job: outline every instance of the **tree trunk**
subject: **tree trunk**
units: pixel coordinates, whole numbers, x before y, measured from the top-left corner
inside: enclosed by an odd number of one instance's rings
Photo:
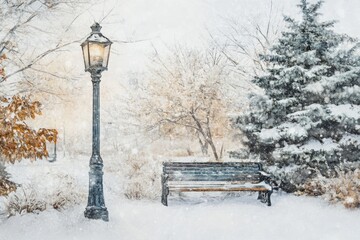
[[[212,140],[213,139],[208,139],[207,141],[209,144],[211,148],[216,161],[219,161],[220,160],[217,153],[216,147]]]
[[[204,142],[209,144],[211,148],[216,161],[219,161],[219,158],[217,152],[216,147],[213,141],[211,131],[209,125],[209,119],[207,119],[206,132],[197,118],[193,112],[192,111],[191,115],[197,126],[198,135],[199,134],[201,134],[204,138]]]
[[[206,156],[207,154],[208,156],[208,141],[207,143],[206,138],[203,142],[199,134],[198,135],[199,143],[201,148],[202,154]]]

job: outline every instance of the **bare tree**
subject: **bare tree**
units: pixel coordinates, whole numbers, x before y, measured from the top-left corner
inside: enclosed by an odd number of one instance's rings
[[[148,132],[158,131],[160,133],[167,136],[186,135],[198,138],[203,153],[207,153],[207,148],[210,147],[215,160],[219,161],[222,155],[215,143],[216,139],[222,137],[226,134],[228,126],[227,109],[227,104],[224,97],[223,85],[226,75],[226,71],[223,57],[220,52],[213,50],[205,52],[190,50],[180,46],[176,46],[172,51],[169,57],[164,59],[155,50],[154,65],[151,69],[149,78],[145,80],[145,84],[141,86],[140,90],[132,102],[133,115]]]
[[[14,163],[23,159],[29,159],[33,160],[49,156],[46,143],[57,141],[57,130],[44,128],[35,129],[27,124],[27,120],[34,119],[37,115],[41,115],[41,105],[39,101],[33,100],[28,96],[21,96],[17,93],[35,93],[41,89],[31,88],[34,78],[43,79],[47,77],[63,77],[52,71],[44,64],[43,60],[53,54],[64,50],[64,48],[78,41],[75,40],[65,40],[61,38],[56,38],[54,32],[66,33],[73,21],[64,28],[53,30],[46,27],[53,24],[48,18],[53,20],[63,11],[79,5],[82,1],[70,0],[0,0],[0,20],[1,24],[0,31],[0,196],[16,190],[16,185],[7,180],[8,176],[6,173],[4,163]]]
[[[56,73],[49,70],[41,64],[44,59],[50,55],[62,51],[66,47],[79,41],[77,40],[54,39],[50,38],[56,34],[49,29],[44,29],[44,20],[51,24],[48,18],[52,15],[79,5],[81,2],[73,0],[61,0],[57,1],[51,0],[15,0],[11,1],[5,0],[0,0],[0,20],[1,24],[0,33],[0,84],[2,84],[1,93],[7,95],[20,92],[28,89],[31,82],[31,76],[41,73],[41,74],[59,78],[64,77]],[[55,31],[65,33],[73,22],[73,20],[70,25]],[[23,83],[23,87],[19,86],[19,82]],[[6,81],[12,77],[13,81]],[[7,88],[3,87],[5,81]],[[28,74],[29,70],[33,73]]]
[[[229,18],[225,18],[225,28],[218,30],[221,36],[220,40],[214,33],[209,33],[214,43],[226,58],[233,71],[238,74],[247,81],[255,76],[261,75],[267,67],[265,62],[261,60],[261,55],[266,54],[281,32],[283,22],[278,9],[274,7],[273,0],[269,0],[268,13],[267,15],[260,17],[256,16],[248,18],[248,22],[243,19]]]

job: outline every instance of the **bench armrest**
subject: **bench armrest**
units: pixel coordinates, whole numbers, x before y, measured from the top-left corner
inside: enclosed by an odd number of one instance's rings
[[[263,171],[257,171],[264,177],[269,177],[270,179],[271,175]]]
[[[278,190],[279,188],[279,187],[278,183],[274,180],[273,180],[271,175],[270,174],[263,171],[259,171],[259,172],[261,176],[263,181],[265,181],[265,183],[269,184],[274,190]]]

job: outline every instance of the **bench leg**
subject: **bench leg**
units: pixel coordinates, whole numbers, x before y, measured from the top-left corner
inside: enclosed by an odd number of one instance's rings
[[[163,189],[162,198],[162,200],[161,201],[164,206],[168,206],[168,199],[167,201],[168,193],[168,189]]]
[[[263,203],[267,203],[268,206],[271,206],[271,199],[270,197],[272,193],[272,191],[268,191],[266,192],[259,192],[258,199]]]
[[[267,201],[267,192],[261,192],[263,191],[259,192],[258,197],[257,199],[261,201],[262,203],[266,203]]]
[[[268,191],[266,195],[267,195],[267,205],[270,206],[271,206],[271,201],[270,197],[272,193],[272,191]]]
[[[162,174],[162,196],[161,201],[164,206],[168,206],[168,202],[167,198],[169,193],[169,191],[165,184],[166,183],[166,179]]]

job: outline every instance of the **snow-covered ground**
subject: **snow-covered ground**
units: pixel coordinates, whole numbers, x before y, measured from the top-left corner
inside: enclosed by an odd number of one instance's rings
[[[109,222],[89,220],[83,217],[83,213],[86,203],[63,211],[47,210],[38,214],[27,214],[0,220],[0,240],[79,239],[104,239],[108,240],[131,239],[155,239],[159,240],[180,239],[245,239],[249,240],[270,239],[282,240],[295,239],[307,240],[316,239],[337,240],[341,239],[352,240],[358,240],[360,235],[360,210],[348,210],[339,205],[330,205],[320,198],[304,197],[298,197],[282,193],[273,194],[272,200],[273,206],[269,207],[257,201],[254,193],[239,197],[188,195],[183,197],[173,196],[169,198],[169,207],[164,207],[159,201],[135,200],[128,200],[119,193],[119,188],[110,185],[121,185],[111,172],[105,172],[105,196],[110,218]],[[20,163],[9,168],[14,180],[24,183],[33,179],[36,173],[44,177],[37,180],[40,186],[48,186],[49,182],[45,177],[57,172],[68,172],[80,180],[81,185],[87,185],[87,158],[82,158],[75,162],[68,162],[63,164],[59,161],[52,164],[45,161],[40,161],[33,164],[27,163]],[[0,198],[0,203],[4,200]]]
[[[279,240],[284,239],[315,240],[324,239],[328,240],[353,239],[359,239],[360,233],[359,223],[360,217],[360,211],[349,211],[340,206],[329,206],[324,202],[318,199],[283,195],[274,197],[272,207],[267,207],[254,200],[254,196],[236,199],[195,204],[187,202],[186,203],[174,202],[168,207],[162,206],[159,201],[155,202],[143,201],[132,201],[119,198],[107,203],[110,216],[110,221],[106,223],[101,221],[91,221],[83,217],[84,206],[79,206],[73,209],[62,212],[54,210],[44,212],[37,215],[31,214],[13,217],[0,224],[0,239],[5,240],[76,239],[112,239],[116,240],[123,239],[212,239],[216,240],[223,239],[274,239]]]

